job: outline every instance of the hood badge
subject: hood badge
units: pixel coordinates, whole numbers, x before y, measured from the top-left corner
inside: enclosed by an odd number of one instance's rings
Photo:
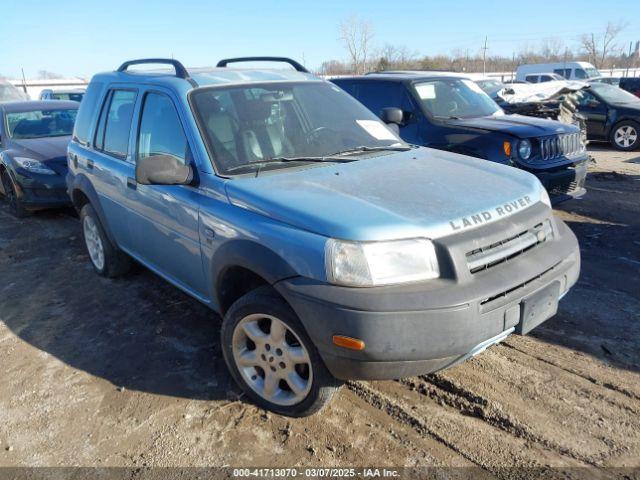
[[[449,223],[453,231],[458,231],[469,228],[488,223],[494,219],[508,216],[527,207],[533,202],[529,196],[524,196],[515,200],[482,212],[455,220],[449,221]]]

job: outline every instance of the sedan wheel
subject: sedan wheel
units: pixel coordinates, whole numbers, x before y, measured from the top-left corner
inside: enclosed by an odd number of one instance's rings
[[[618,149],[625,150],[633,150],[638,146],[639,140],[639,135],[636,126],[630,123],[624,123],[615,128],[613,135],[613,140],[614,144]]]
[[[15,216],[19,218],[26,216],[26,212],[23,205],[19,199],[17,194],[16,189],[8,173],[2,171],[0,180],[2,181],[5,194],[5,198],[9,206],[11,213]]]

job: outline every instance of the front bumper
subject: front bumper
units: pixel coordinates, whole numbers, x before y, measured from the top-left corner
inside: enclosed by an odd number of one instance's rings
[[[448,367],[485,348],[493,340],[498,341],[512,329],[517,329],[522,317],[523,301],[557,281],[559,294],[563,296],[577,280],[580,267],[579,249],[575,236],[561,221],[555,220],[555,238],[489,270],[472,275],[456,262],[460,249],[464,250],[470,238],[459,238],[471,235],[481,241],[502,232],[508,220],[515,231],[531,219],[516,221],[510,218],[437,243],[439,248],[446,248],[451,254],[453,265],[443,265],[443,278],[420,284],[367,288],[351,288],[334,286],[299,277],[280,282],[276,286],[299,316],[330,372],[339,379],[390,379],[428,373]],[[337,334],[360,339],[365,342],[365,350],[354,351],[334,346],[332,336]]]
[[[586,194],[586,190],[585,186],[587,171],[588,159],[583,160],[571,166],[554,171],[537,171],[531,172],[536,175],[548,192],[553,204],[555,204],[575,198],[580,198]]]
[[[56,175],[22,174],[18,172],[13,172],[14,185],[17,185],[17,194],[18,198],[27,210],[35,210],[47,208],[52,208],[68,206],[71,202],[67,192],[65,176],[57,174]]]

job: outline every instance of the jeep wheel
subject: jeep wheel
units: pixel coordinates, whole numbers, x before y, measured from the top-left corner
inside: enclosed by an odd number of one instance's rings
[[[225,360],[234,379],[252,401],[261,407],[284,415],[298,417],[310,415],[318,411],[326,405],[340,386],[340,382],[329,373],[314,346],[296,315],[286,302],[273,289],[262,287],[247,294],[235,302],[224,317],[221,334],[222,347]]]
[[[130,269],[130,259],[122,252],[113,245],[106,235],[102,227],[95,211],[90,204],[86,204],[82,209],[80,213],[80,218],[82,226],[82,235],[92,264],[97,273],[103,276],[111,278],[116,277],[125,273]]]
[[[27,212],[19,198],[18,199],[17,191],[14,184],[9,175],[5,170],[1,174],[1,180],[3,184],[3,189],[5,193],[5,199],[8,204],[10,212],[17,218],[24,218],[27,214]]]
[[[613,127],[611,135],[611,143],[616,149],[624,151],[630,151],[634,150],[640,146],[640,126],[634,122],[630,121],[623,121]]]

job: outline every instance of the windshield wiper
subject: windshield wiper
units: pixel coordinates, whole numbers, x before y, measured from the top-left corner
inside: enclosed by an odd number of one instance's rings
[[[354,160],[329,158],[322,156],[302,156],[298,157],[275,157],[256,162],[251,162],[226,169],[226,173],[228,173],[257,166],[257,175],[262,167],[269,164],[276,163],[303,162],[326,162],[337,163],[335,162],[344,163],[349,162]]]
[[[406,151],[410,150],[415,147],[410,146],[406,145],[398,145],[396,146],[383,146],[375,147],[361,146],[353,148],[340,151],[330,154],[325,157],[338,157],[344,155],[349,155],[353,154],[373,152],[386,151]]]

